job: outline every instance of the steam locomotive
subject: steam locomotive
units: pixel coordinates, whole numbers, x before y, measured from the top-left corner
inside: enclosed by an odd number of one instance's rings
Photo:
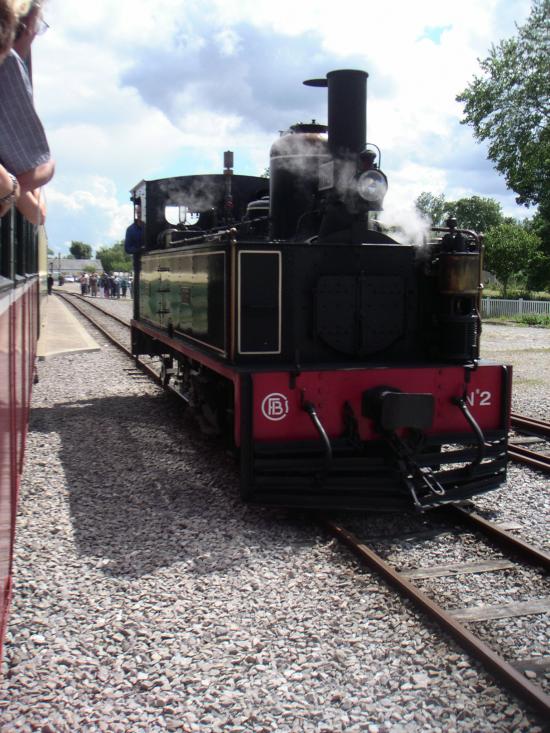
[[[295,123],[270,149],[270,179],[233,174],[232,153],[225,153],[224,173],[139,182],[131,191],[144,241],[135,256],[135,310],[132,325],[133,354],[159,356],[165,384],[169,384],[193,407],[203,431],[225,435],[239,454],[242,498],[268,505],[384,510],[422,509],[461,500],[496,487],[505,480],[512,371],[507,366],[482,362],[479,357],[482,245],[476,233],[459,229],[454,219],[432,233],[421,247],[395,239],[377,220],[388,185],[376,146],[366,144],[366,71],[338,70],[304,84],[328,89],[328,125]]]

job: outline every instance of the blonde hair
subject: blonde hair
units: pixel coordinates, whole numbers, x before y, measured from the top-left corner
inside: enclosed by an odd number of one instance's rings
[[[34,9],[41,8],[41,0],[0,0],[0,64],[9,51],[14,41],[19,35],[24,26],[24,22]]]
[[[36,7],[40,7],[40,2],[36,0],[7,0],[12,5],[14,13],[18,19],[24,18]]]

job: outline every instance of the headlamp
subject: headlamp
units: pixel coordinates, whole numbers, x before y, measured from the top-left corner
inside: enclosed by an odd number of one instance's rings
[[[380,170],[370,170],[361,174],[357,183],[357,190],[360,196],[366,201],[372,203],[381,203],[385,197],[388,187],[386,176]]]

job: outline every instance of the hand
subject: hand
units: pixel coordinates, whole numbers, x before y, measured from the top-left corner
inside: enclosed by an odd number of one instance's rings
[[[0,164],[0,217],[7,213],[11,208],[13,204],[17,201],[20,194],[20,187],[18,181]]]

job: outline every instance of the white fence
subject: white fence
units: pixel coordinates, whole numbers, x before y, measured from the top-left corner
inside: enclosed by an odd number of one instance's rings
[[[490,298],[486,297],[481,299],[482,306],[481,311],[482,317],[499,316],[512,316],[524,314],[550,315],[550,301],[535,301],[520,299],[504,299]]]

